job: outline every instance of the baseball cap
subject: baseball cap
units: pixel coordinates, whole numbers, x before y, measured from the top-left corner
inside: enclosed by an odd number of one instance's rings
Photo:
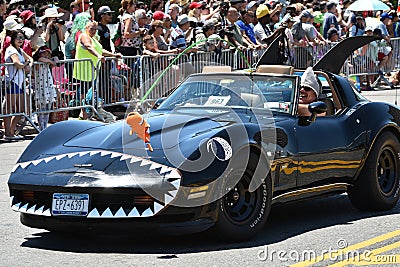
[[[315,17],[307,10],[303,10],[300,15],[300,17],[313,18]]]
[[[334,7],[332,6],[337,6],[337,3],[333,1],[329,1],[326,5],[326,6],[328,10],[332,8]]]
[[[252,1],[250,2],[246,5],[246,10],[249,10],[253,7],[259,3],[256,1]]]
[[[198,2],[193,2],[189,5],[189,9],[201,8],[202,6],[202,4]]]
[[[185,24],[185,23],[189,22],[189,19],[187,15],[185,14],[178,16],[177,21],[178,24],[181,25]]]
[[[165,17],[165,13],[161,11],[155,11],[153,15],[153,19],[156,20],[163,20]]]
[[[259,6],[256,11],[256,15],[257,19],[261,18],[269,14],[270,13],[269,10],[267,6],[263,4],[259,5]]]
[[[365,32],[369,31],[373,31],[375,29],[371,26],[367,26],[365,29]]]
[[[380,20],[382,21],[388,18],[389,19],[393,19],[393,17],[391,16],[386,12],[382,13],[380,16]]]
[[[203,28],[211,28],[215,26],[215,24],[213,20],[206,20],[203,25]]]
[[[99,15],[107,13],[113,13],[115,12],[111,10],[110,7],[106,6],[102,6],[98,9],[98,13]]]

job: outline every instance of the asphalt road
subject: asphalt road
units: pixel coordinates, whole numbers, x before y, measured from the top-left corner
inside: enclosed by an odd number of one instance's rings
[[[226,244],[216,241],[208,234],[199,234],[175,237],[167,236],[152,236],[145,233],[139,236],[80,236],[52,234],[44,230],[26,228],[19,223],[19,214],[12,211],[9,205],[7,182],[8,176],[18,157],[30,140],[15,142],[0,142],[0,266],[129,266],[286,266],[292,264],[299,266],[329,266],[363,265],[374,266],[400,266],[400,205],[387,212],[361,212],[354,209],[345,195],[274,206],[268,223],[258,236],[247,242],[232,244]],[[367,98],[394,103],[395,90],[362,92]]]

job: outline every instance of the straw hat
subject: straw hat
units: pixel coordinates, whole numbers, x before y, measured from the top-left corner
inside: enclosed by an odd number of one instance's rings
[[[23,25],[22,25],[18,23],[13,19],[6,19],[3,24],[4,28],[5,29],[11,31],[19,30],[22,29]]]
[[[44,17],[43,15],[41,18],[42,20],[46,18],[58,18],[64,15],[64,13],[58,13],[57,8],[47,8],[45,11]]]

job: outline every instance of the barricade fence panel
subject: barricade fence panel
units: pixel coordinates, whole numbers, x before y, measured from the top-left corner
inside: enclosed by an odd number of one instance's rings
[[[31,106],[31,94],[29,86],[28,79],[29,73],[26,73],[24,69],[18,69],[11,63],[7,63],[3,64],[0,64],[0,70],[3,76],[0,85],[0,94],[1,106],[0,117],[5,117],[21,115],[30,114]]]
[[[106,58],[103,64],[100,60],[96,67],[99,76],[95,82],[95,87],[97,90],[97,96],[101,102],[102,106],[105,107],[120,104],[129,104],[130,101],[138,97],[135,90],[138,83],[139,76],[138,61],[141,57],[127,57],[122,59],[112,58]]]
[[[140,79],[139,98],[142,99],[150,89],[151,90],[146,99],[156,99],[166,95],[170,90],[174,88],[189,75],[196,72],[194,67],[191,62],[187,54],[180,55],[172,54],[166,54],[156,58],[148,56],[142,56],[140,61],[141,73]]]
[[[79,60],[63,60],[52,66],[48,63],[36,62],[33,64],[30,81],[33,94],[33,100],[32,113],[42,114],[65,111],[57,115],[63,115],[65,120],[68,116],[65,112],[72,111],[70,114],[77,118],[82,108],[87,108],[89,113],[95,110],[94,105],[94,95],[96,95],[96,90],[93,85],[93,82],[96,77],[94,69],[93,62],[89,59],[83,59]],[[79,73],[85,73],[83,76]],[[61,117],[56,120],[62,120]]]

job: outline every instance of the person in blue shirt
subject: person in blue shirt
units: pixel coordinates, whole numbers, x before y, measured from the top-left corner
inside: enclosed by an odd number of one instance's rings
[[[249,39],[247,40],[257,46],[261,46],[261,43],[257,41],[255,35],[253,27],[253,23],[254,21],[255,15],[254,11],[243,11],[241,17],[242,19],[237,21],[236,23],[239,27],[241,32],[242,32],[244,38]]]
[[[327,11],[324,15],[323,28],[323,36],[326,40],[328,38],[327,34],[329,29],[333,27],[336,28],[338,32],[340,31],[336,15],[335,14],[337,6],[336,2],[331,1],[325,6],[327,7]]]

